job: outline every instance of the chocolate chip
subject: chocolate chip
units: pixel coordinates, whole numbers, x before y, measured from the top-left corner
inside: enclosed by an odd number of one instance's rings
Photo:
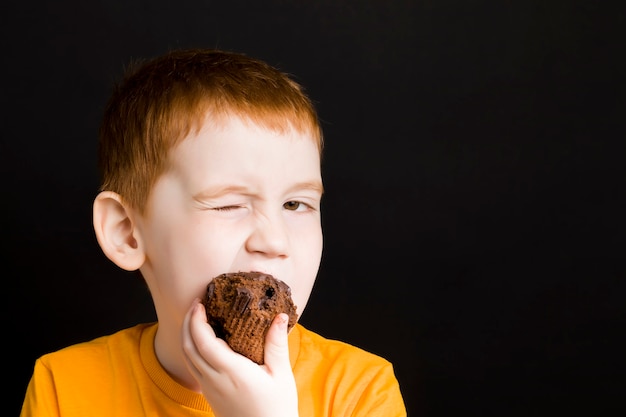
[[[237,312],[239,315],[243,315],[252,299],[251,291],[244,287],[239,287],[241,288],[237,288],[237,296],[233,304],[233,310]]]

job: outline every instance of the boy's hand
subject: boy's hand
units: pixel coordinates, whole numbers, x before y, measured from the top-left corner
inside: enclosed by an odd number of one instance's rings
[[[217,417],[298,417],[297,389],[289,360],[287,329],[288,316],[280,313],[274,320],[265,339],[264,365],[259,365],[232,350],[224,340],[216,337],[212,328],[207,322],[204,306],[196,299],[185,317],[183,328],[183,347],[188,368],[201,386],[203,393]]]

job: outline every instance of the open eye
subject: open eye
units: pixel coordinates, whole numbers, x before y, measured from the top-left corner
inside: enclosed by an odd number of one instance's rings
[[[306,210],[311,208],[308,204],[298,201],[289,201],[285,203],[284,202],[283,207],[286,209],[292,211],[301,211]]]

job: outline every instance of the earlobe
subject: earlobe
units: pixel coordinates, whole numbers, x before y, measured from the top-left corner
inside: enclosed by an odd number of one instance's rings
[[[130,209],[124,203],[119,194],[108,191],[103,191],[95,198],[93,206],[93,225],[97,240],[105,255],[112,261],[121,268],[130,271],[138,270],[144,262],[145,256],[143,246]]]

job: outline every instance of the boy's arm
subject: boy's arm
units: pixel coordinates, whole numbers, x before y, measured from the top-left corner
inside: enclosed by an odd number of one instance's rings
[[[214,331],[207,322],[204,306],[196,300],[185,318],[183,329],[183,344],[188,368],[202,387],[202,391],[217,417],[298,417],[298,398],[296,385],[289,359],[287,323],[288,319],[286,314],[280,314],[274,320],[266,337],[264,365],[259,365],[232,350],[225,341],[216,337]]]
[[[50,371],[39,358],[35,364],[34,371],[27,388],[20,415],[20,417],[59,417],[59,408],[57,405],[53,379]]]
[[[354,409],[353,416],[382,417],[406,417],[407,415],[405,404],[396,378],[391,365],[381,368],[381,369],[366,387],[361,396]]]

